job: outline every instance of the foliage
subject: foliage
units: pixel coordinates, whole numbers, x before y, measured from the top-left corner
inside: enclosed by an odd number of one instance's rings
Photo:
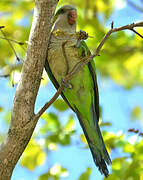
[[[43,118],[45,122],[44,126],[41,127],[40,131],[42,135],[46,138],[46,142],[45,142],[47,147],[49,147],[51,144],[52,142],[52,146],[54,143],[56,147],[56,144],[67,145],[71,144],[70,143],[70,138],[71,136],[74,132],[74,120],[72,116],[69,116],[69,118],[65,124],[66,125],[62,125],[59,120],[58,116],[52,113],[46,113],[41,117]]]
[[[79,180],[89,180],[89,179],[91,172],[91,168],[88,167],[86,171],[87,172],[82,173],[80,177],[79,176]]]
[[[117,147],[121,148],[124,153],[124,156],[120,158],[115,158],[112,162],[112,174],[106,179],[110,180],[117,179],[117,180],[124,179],[128,180],[133,179],[131,180],[137,179],[141,179],[141,178],[143,174],[143,156],[141,152],[143,147],[143,141],[142,139],[138,140],[136,139],[138,138],[135,134],[135,136],[130,137],[129,142],[126,140],[122,138],[119,140],[118,141],[116,145],[115,143],[116,147]]]
[[[127,32],[118,32],[110,37],[106,43],[99,57],[95,59],[97,70],[102,77],[106,79],[112,79],[117,84],[127,89],[131,89],[137,86],[143,87],[143,42],[141,38]],[[33,171],[39,166],[44,166],[46,161],[46,156],[48,159],[50,153],[55,153],[61,146],[66,148],[73,145],[72,138],[76,133],[74,117],[69,112],[68,116],[64,122],[63,121],[65,114],[65,110],[67,113],[68,108],[62,99],[58,99],[53,105],[53,111],[44,114],[41,119],[42,124],[29,143],[20,161],[21,166]],[[1,48],[0,61],[1,75],[8,76],[15,81],[17,81],[13,78],[13,74],[17,69],[17,73],[20,73],[25,54],[32,20],[34,1],[30,0],[25,1],[21,0],[17,1],[13,0],[6,1],[2,0],[0,3],[0,25],[6,26],[3,30],[5,33],[7,38],[15,40],[24,43],[24,46],[11,41],[16,52],[21,61],[17,62],[13,52],[6,40],[1,39],[2,33],[0,36],[0,50]],[[137,180],[143,178],[143,154],[142,156],[143,142],[142,137],[136,134],[122,133],[117,134],[109,132],[103,131],[104,138],[109,152],[117,154],[113,159],[111,175],[106,179],[111,180],[119,180],[123,179],[128,180]],[[87,43],[93,53],[95,49],[108,29],[106,28],[108,20],[114,11],[116,11],[115,7],[118,1],[116,0],[98,0],[94,1],[88,0],[64,0],[59,2],[59,6],[69,3],[75,5],[78,9],[78,30],[81,29],[87,32],[91,36],[96,38],[89,38]],[[61,164],[57,163],[47,167],[46,172],[43,172],[39,178],[39,180],[58,180],[64,177],[68,177],[70,171]],[[132,120],[141,119],[141,107],[138,105],[132,109],[131,118]],[[79,176],[79,180],[86,180],[90,179],[92,168],[90,167],[86,167],[86,171]],[[80,134],[77,138],[79,142],[77,143],[84,145],[84,148],[78,147],[82,150],[88,147],[86,143],[84,135]],[[5,113],[5,119],[7,123],[10,114],[0,103],[0,113]],[[113,125],[109,122],[103,122],[101,125],[105,127]],[[0,141],[4,138],[2,133],[0,136]],[[44,82],[42,86],[46,86]]]
[[[53,106],[60,111],[64,111],[68,109],[68,107],[66,103],[61,99],[59,99],[53,103]]]
[[[29,144],[29,145],[26,149],[23,157],[21,161],[20,160],[20,164],[23,166],[26,166],[29,170],[33,170],[38,166],[43,164],[45,160],[46,154],[44,151],[43,152],[39,144],[33,139],[32,139]],[[32,155],[31,157],[31,153],[32,151]]]
[[[48,173],[46,173],[40,176],[38,180],[60,180],[60,177],[66,177],[68,174],[67,170],[60,165],[59,164],[55,164],[54,166],[49,169]]]

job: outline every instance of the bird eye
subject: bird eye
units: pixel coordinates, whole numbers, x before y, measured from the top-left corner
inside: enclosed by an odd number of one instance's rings
[[[65,12],[64,9],[61,9],[60,13],[63,14]]]

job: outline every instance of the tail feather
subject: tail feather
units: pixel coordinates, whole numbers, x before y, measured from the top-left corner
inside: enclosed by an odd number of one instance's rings
[[[106,149],[105,145],[103,141],[103,139],[101,135],[100,128],[98,134],[99,135],[102,145],[102,149],[100,149],[93,144],[92,141],[89,140],[89,145],[93,158],[94,161],[100,172],[106,176],[104,177],[108,177],[109,173],[107,166],[107,164],[109,165],[111,164],[111,160],[109,155]],[[91,138],[87,138],[87,135],[85,135],[88,140],[89,139]]]
[[[85,135],[91,151],[93,158],[94,161],[100,172],[106,176],[104,177],[108,177],[109,173],[107,166],[107,164],[109,165],[111,164],[111,160],[109,155],[106,149],[101,133],[99,128],[98,123],[99,122],[95,121],[95,125],[96,139],[94,140],[93,141],[93,137],[90,137],[86,130],[84,125],[83,122],[81,115],[77,108],[74,109],[76,109],[76,113],[81,125]],[[97,146],[97,143],[95,141],[97,140],[98,138],[99,143]],[[97,117],[92,116],[95,118]],[[93,113],[94,115],[96,114],[94,113]]]

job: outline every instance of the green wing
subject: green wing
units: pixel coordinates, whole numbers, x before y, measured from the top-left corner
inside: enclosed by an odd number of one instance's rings
[[[94,98],[95,110],[97,118],[98,121],[99,119],[99,95],[97,81],[96,75],[96,71],[95,67],[94,60],[92,60],[88,63],[88,67],[92,77],[94,85]],[[86,57],[84,56],[90,55],[91,55],[91,54],[90,50],[89,50],[87,45],[86,45],[85,41],[81,41],[80,46],[80,50],[81,56]]]
[[[84,132],[88,142],[93,158],[95,163],[99,169],[101,173],[104,173],[105,177],[107,177],[109,173],[107,166],[107,165],[111,164],[111,160],[109,155],[106,149],[98,123],[99,119],[99,98],[97,82],[95,65],[93,60],[92,60],[88,63],[88,67],[93,81],[94,95],[94,102],[91,101],[91,105],[92,119],[94,122],[94,124],[90,131],[88,131],[88,127],[90,129],[88,126],[88,122],[85,126],[85,122],[80,112],[76,108],[76,113],[78,117]],[[82,56],[86,56],[91,54],[85,42],[83,41],[81,41],[80,52]],[[91,130],[95,129],[94,130],[94,131]],[[93,138],[94,135],[94,140]]]
[[[45,69],[50,79],[54,85],[57,90],[60,86],[59,84],[52,73],[52,72],[49,65],[48,60],[49,59],[46,59],[45,64]],[[66,98],[62,92],[61,94],[62,98],[63,98],[70,108],[74,111],[74,110]]]

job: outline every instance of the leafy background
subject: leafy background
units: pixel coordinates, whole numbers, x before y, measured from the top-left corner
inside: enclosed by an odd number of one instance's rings
[[[111,180],[143,180],[143,141],[142,137],[143,127],[143,88],[143,39],[128,31],[114,33],[108,40],[101,52],[99,57],[95,59],[96,66],[97,70],[100,95],[101,117],[101,127],[105,142],[113,162],[110,168],[111,175],[106,179]],[[47,111],[41,118],[38,123],[32,138],[16,167],[11,180],[84,180],[105,179],[100,174],[94,164],[84,136],[76,117],[63,101],[60,97]],[[22,64],[24,60],[32,19],[34,5],[34,1],[30,0],[0,0],[0,25],[6,26],[3,30],[8,38],[24,43],[24,45],[12,42],[16,52],[21,61],[18,63],[15,56],[7,41],[2,38],[4,34],[0,33],[0,132],[0,143],[6,135],[10,121],[11,110],[13,98],[17,84],[19,80]],[[71,0],[69,1],[61,0],[57,8],[66,3],[74,4],[78,10],[78,28],[86,31],[90,35],[95,37],[87,39],[87,43],[92,52],[93,52],[104,35],[108,30],[112,21],[116,27],[138,21],[143,19],[143,0],[132,1],[118,0],[98,0],[94,1],[90,0]],[[51,98],[55,90],[44,71],[43,78],[37,99],[35,112],[46,102]],[[137,28],[138,32],[143,33],[143,29]],[[129,132],[128,130],[134,128],[136,132]]]

